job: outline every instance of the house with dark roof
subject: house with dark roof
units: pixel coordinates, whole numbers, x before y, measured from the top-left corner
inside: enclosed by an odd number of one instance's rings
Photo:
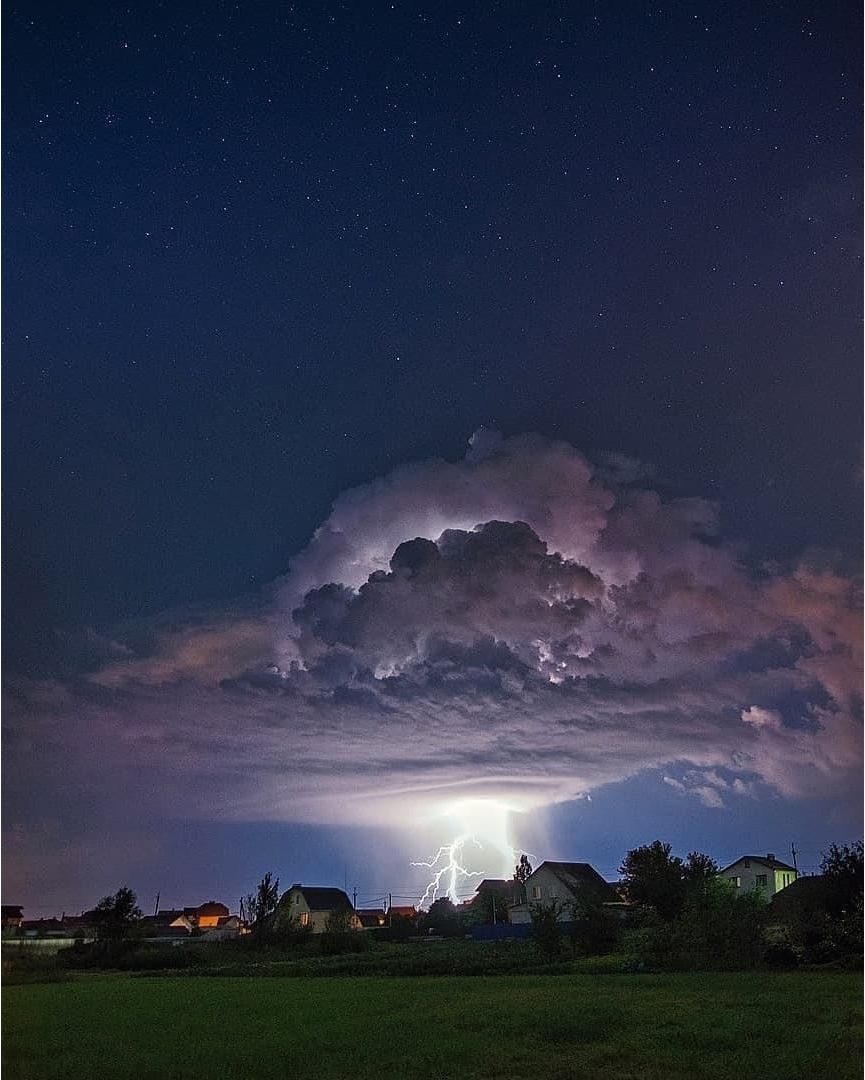
[[[526,879],[525,886],[528,902],[513,905],[510,909],[511,923],[527,923],[531,921],[531,909],[533,905],[547,905],[558,903],[561,907],[560,921],[567,921],[573,917],[569,906],[581,899],[591,898],[601,903],[620,906],[620,899],[616,891],[590,864],[554,861],[545,861]]]
[[[798,876],[797,869],[777,859],[774,853],[763,855],[744,855],[719,871],[719,876],[729,881],[739,894],[759,889],[769,899],[794,882]]]
[[[356,914],[359,919],[363,929],[374,929],[387,926],[387,915],[385,909],[357,909]]]
[[[329,887],[309,887],[296,882],[280,899],[277,909],[277,918],[282,915],[304,928],[309,927],[313,933],[320,933],[327,929],[327,923],[331,918],[344,917],[350,929],[362,929],[362,923],[345,892],[337,888]]]

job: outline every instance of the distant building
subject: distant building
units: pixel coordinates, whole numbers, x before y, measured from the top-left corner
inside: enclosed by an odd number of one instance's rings
[[[387,925],[387,915],[384,909],[357,909],[356,914],[360,922],[363,929],[373,929]]]
[[[798,874],[795,868],[777,859],[774,853],[763,855],[745,855],[721,870],[719,876],[729,881],[739,893],[757,890],[761,890],[768,899],[797,880]]]
[[[226,919],[230,916],[229,908],[224,904],[214,901],[208,901],[197,907],[195,915],[197,928],[204,930],[218,927],[221,919]]]
[[[327,887],[308,887],[296,882],[281,898],[277,910],[278,914],[287,915],[289,919],[303,928],[309,927],[315,934],[325,931],[329,919],[344,916],[350,929],[362,929],[362,923],[345,892],[337,888]]]
[[[552,861],[545,861],[526,879],[525,886],[528,902],[513,905],[510,910],[510,920],[515,924],[531,922],[531,909],[533,905],[548,905],[555,902],[563,906],[559,921],[567,921],[572,917],[568,905],[582,898],[593,898],[602,903],[621,907],[620,900],[615,888],[606,882],[590,864]]]

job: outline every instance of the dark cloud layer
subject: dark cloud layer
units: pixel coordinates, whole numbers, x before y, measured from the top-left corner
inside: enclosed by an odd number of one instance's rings
[[[377,823],[459,797],[493,796],[517,808],[573,799],[646,770],[658,770],[672,788],[712,807],[771,792],[789,797],[825,795],[858,770],[861,760],[861,622],[858,590],[850,580],[827,569],[747,570],[737,550],[718,540],[718,508],[703,499],[668,499],[642,486],[649,474],[635,463],[607,462],[600,473],[571,447],[532,436],[505,440],[481,431],[463,462],[421,462],[343,496],[266,605],[164,629],[142,653],[143,636],[110,634],[110,660],[85,676],[9,685],[6,704],[7,823],[17,832],[41,816],[31,793],[51,785],[56,813],[83,819],[106,817],[121,796],[128,813],[286,821]]]

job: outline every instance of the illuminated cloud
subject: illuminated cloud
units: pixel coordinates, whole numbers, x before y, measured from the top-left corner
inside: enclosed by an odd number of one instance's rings
[[[130,806],[223,819],[388,824],[462,801],[488,797],[519,810],[579,798],[590,791],[656,769],[674,790],[718,808],[741,796],[823,794],[861,766],[861,623],[852,583],[830,572],[749,573],[733,549],[718,541],[718,508],[703,499],[669,499],[641,485],[651,474],[638,463],[611,457],[599,471],[572,447],[530,435],[509,439],[480,431],[463,461],[416,463],[337,498],[333,511],[260,610],[211,616],[151,633],[147,649],[123,641],[100,670],[67,683],[19,684],[9,695],[7,756],[38,746],[41,768],[57,767],[60,783],[107,808],[120,793]]]

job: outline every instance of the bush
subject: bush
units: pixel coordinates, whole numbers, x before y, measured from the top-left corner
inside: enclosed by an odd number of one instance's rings
[[[359,953],[368,952],[372,947],[372,943],[367,933],[355,930],[339,931],[329,931],[325,930],[318,938],[319,952],[324,956],[332,956],[350,953]]]
[[[626,935],[626,947],[633,962],[654,970],[739,970],[755,967],[763,962],[766,949],[764,934],[767,907],[762,895],[757,892],[737,896],[723,883],[719,881],[700,895],[692,897],[686,902],[679,917],[668,921],[662,919],[653,909],[643,909],[632,918],[631,927]]]
[[[141,941],[120,940],[88,943],[78,942],[70,948],[60,951],[57,955],[58,964],[63,968],[75,970],[107,969],[125,971],[184,969],[198,966],[206,962],[201,948],[193,948],[185,944],[174,946],[153,946]]]
[[[561,952],[563,937],[563,928],[559,920],[563,910],[559,902],[554,900],[549,904],[533,904],[530,908],[532,923],[531,937],[541,952],[547,956],[556,956]]]
[[[621,939],[621,923],[618,917],[594,897],[586,897],[574,902],[571,906],[572,921],[568,926],[569,939],[572,947],[578,955],[593,956],[608,954],[615,951]]]

